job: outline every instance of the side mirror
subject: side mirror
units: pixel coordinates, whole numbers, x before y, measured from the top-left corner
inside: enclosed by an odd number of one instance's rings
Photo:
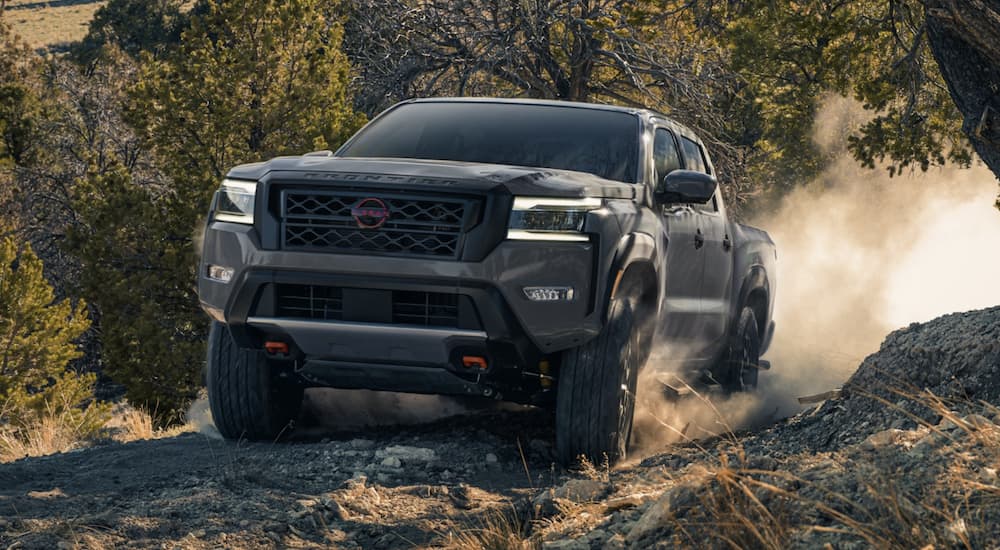
[[[657,198],[666,203],[694,203],[703,204],[709,201],[714,194],[718,185],[715,177],[701,172],[688,170],[674,170],[665,177],[656,190]]]

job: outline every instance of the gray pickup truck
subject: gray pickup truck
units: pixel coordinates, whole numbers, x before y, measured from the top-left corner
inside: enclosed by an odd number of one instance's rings
[[[766,232],[729,221],[704,144],[693,132],[654,111],[601,105],[550,101],[454,98],[405,101],[383,112],[338,149],[233,167],[215,195],[206,228],[198,284],[201,305],[212,318],[206,384],[215,424],[226,438],[272,439],[286,433],[299,412],[304,387],[330,387],[485,397],[555,409],[557,455],[567,464],[581,456],[612,461],[624,458],[630,436],[638,375],[654,347],[663,346],[669,359],[647,367],[684,373],[732,392],[754,387],[773,331],[775,247]]]

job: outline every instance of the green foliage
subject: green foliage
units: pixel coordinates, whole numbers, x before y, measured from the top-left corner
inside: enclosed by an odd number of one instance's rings
[[[951,162],[966,167],[972,163],[972,149],[961,129],[962,117],[953,101],[929,46],[924,7],[920,2],[913,0],[890,0],[886,2],[872,3],[869,9],[880,8],[878,26],[862,38],[873,43],[872,53],[867,56],[871,68],[861,72],[852,80],[854,96],[874,115],[849,141],[849,148],[863,165],[874,168],[876,163],[886,163],[891,175],[915,166],[923,171]]]
[[[67,245],[86,265],[79,278],[80,291],[100,310],[101,337],[104,374],[125,385],[127,399],[153,411],[160,425],[178,420],[199,387],[205,325],[192,304],[195,257],[190,243],[194,224],[186,225],[171,213],[173,198],[170,194],[158,196],[150,187],[137,184],[132,175],[122,165],[111,165],[102,171],[94,170],[74,187],[73,206],[80,223],[68,231]]]
[[[128,401],[154,412],[158,425],[176,421],[196,392],[204,356],[205,318],[199,307],[194,287],[197,259],[194,235],[218,183],[232,165],[337,145],[364,120],[351,110],[348,89],[350,67],[340,50],[341,30],[320,0],[257,0],[250,2],[228,0],[209,3],[203,14],[194,15],[178,46],[157,58],[145,53],[136,84],[130,89],[129,115],[146,144],[151,147],[169,183],[151,186],[123,165],[94,170],[74,187],[73,208],[81,223],[69,233],[69,246],[86,266],[80,278],[83,295],[101,311],[102,349],[106,374],[125,385]]]
[[[79,437],[86,437],[96,432],[107,419],[108,407],[93,401],[94,374],[76,374],[67,368],[68,363],[80,355],[75,342],[90,325],[84,302],[78,302],[75,307],[67,300],[55,301],[53,289],[44,279],[42,263],[28,245],[21,250],[10,236],[0,239],[0,426],[7,432],[13,431],[18,438],[29,437],[24,432],[39,424],[44,417],[58,417],[68,420]]]
[[[211,3],[206,14],[194,17],[178,49],[160,61],[149,59],[133,92],[132,118],[158,153],[168,174],[176,178],[178,197],[199,215],[222,176],[232,165],[339,144],[363,121],[350,107],[348,88],[350,66],[340,50],[342,27],[327,16],[327,3],[316,0],[258,0],[250,2],[227,0]]]
[[[65,56],[46,60],[39,68],[44,71],[38,78],[44,81],[43,116],[36,118],[32,135],[32,155],[18,163],[11,172],[12,196],[6,201],[0,195],[0,215],[19,222],[21,239],[31,243],[35,252],[45,263],[47,280],[61,293],[71,292],[81,268],[80,262],[63,248],[67,228],[79,222],[71,202],[72,187],[90,171],[103,171],[118,159],[123,159],[136,178],[146,181],[162,181],[151,157],[141,146],[136,135],[122,118],[126,86],[135,80],[136,68],[134,61],[111,44],[102,49],[87,66],[82,67]]]
[[[723,17],[729,19],[723,36],[731,51],[733,67],[749,82],[745,93],[756,106],[756,113],[761,119],[759,141],[755,145],[768,153],[765,163],[792,183],[809,178],[817,172],[823,161],[811,142],[812,125],[822,94],[831,89],[843,91],[846,86],[841,77],[858,56],[858,50],[846,56],[844,51],[856,47],[849,35],[854,18],[847,8],[826,6],[821,2],[760,2],[745,3],[741,11]]]
[[[710,9],[708,19],[718,28],[721,40],[731,52],[732,66],[748,83],[742,94],[743,101],[753,105],[759,131],[755,146],[766,153],[758,177],[778,182],[779,186],[794,186],[813,177],[828,161],[812,141],[813,122],[824,94],[832,92],[857,98],[871,113],[871,118],[848,139],[849,149],[860,162],[869,167],[885,162],[893,174],[911,165],[924,169],[950,161],[965,165],[971,161],[968,146],[960,131],[961,122],[926,43],[922,6],[914,0],[867,0],[854,2],[832,0],[790,1],[754,0],[746,2],[721,4]]]
[[[179,0],[110,0],[96,11],[90,24],[88,34],[74,49],[78,58],[85,61],[91,60],[105,45],[113,44],[134,58],[142,52],[157,53],[168,46],[177,44],[187,23],[187,17],[181,10],[183,2]]]
[[[28,46],[15,34],[4,20],[0,19],[0,166],[31,161],[33,150],[33,135],[39,119],[42,115],[42,106],[37,96],[36,89],[38,63]]]

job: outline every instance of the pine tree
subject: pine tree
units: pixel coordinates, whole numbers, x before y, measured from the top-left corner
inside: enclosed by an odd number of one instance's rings
[[[0,168],[29,161],[33,155],[34,133],[38,120],[43,114],[42,106],[37,96],[37,79],[38,60],[29,47],[11,28],[4,20],[0,17]]]
[[[104,371],[125,386],[128,400],[154,412],[159,424],[177,420],[196,391],[203,362],[207,320],[200,310],[194,288],[197,259],[195,236],[213,192],[231,165],[337,145],[363,121],[352,109],[348,90],[350,67],[340,48],[342,30],[327,3],[316,0],[255,0],[251,1],[217,0],[193,17],[177,48],[156,58],[145,54],[137,84],[131,89],[130,119],[152,149],[171,183],[163,188],[142,187],[124,168],[90,175],[77,186],[74,203],[83,223],[70,238],[71,246],[84,261],[83,295],[101,311]]]
[[[128,55],[135,57],[142,52],[148,52],[154,55],[168,46],[179,42],[181,33],[187,24],[187,15],[182,8],[185,3],[181,0],[110,0],[94,12],[94,17],[90,22],[88,32],[82,41],[74,45],[73,52],[80,61],[89,62],[108,44],[114,44]]]
[[[160,425],[180,420],[187,404],[195,395],[199,386],[205,327],[193,301],[194,263],[191,241],[193,222],[185,227],[169,214],[170,195],[158,196],[148,187],[138,184],[126,168],[118,163],[102,171],[93,170],[74,187],[73,208],[80,222],[68,231],[68,247],[85,263],[79,281],[81,293],[95,304],[100,312],[101,342],[104,374],[125,385],[128,400],[152,412]]]
[[[248,2],[221,0],[211,3],[206,14],[192,18],[191,27],[183,34],[181,46],[163,61],[149,60],[133,92],[132,118],[143,131],[175,180],[179,201],[193,209],[189,219],[195,219],[230,166],[283,154],[295,154],[339,144],[359,126],[362,118],[353,111],[348,88],[351,66],[340,49],[343,29],[330,10],[329,3],[316,0],[256,0]]]
[[[93,401],[93,388],[96,377],[92,374],[79,374],[67,369],[67,364],[81,354],[74,341],[82,335],[90,325],[85,304],[81,300],[74,306],[67,300],[55,301],[53,289],[44,278],[42,263],[27,244],[20,249],[11,236],[0,238],[0,428],[14,432],[16,437],[27,437],[26,431],[37,425],[43,417],[60,417],[65,425],[71,426],[77,437],[86,437],[98,429],[107,418],[107,407]]]

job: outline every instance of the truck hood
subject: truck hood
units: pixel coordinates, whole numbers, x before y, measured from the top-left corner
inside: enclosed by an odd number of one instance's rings
[[[623,198],[634,198],[638,185],[607,180],[591,174],[566,170],[473,163],[403,159],[357,158],[308,156],[276,157],[266,162],[241,165],[232,169],[227,176],[238,179],[261,180],[266,174],[275,179],[321,183],[363,182],[392,187],[397,185],[411,190],[415,184],[436,188],[446,187],[456,191],[487,191],[504,186],[511,194],[530,196]]]

